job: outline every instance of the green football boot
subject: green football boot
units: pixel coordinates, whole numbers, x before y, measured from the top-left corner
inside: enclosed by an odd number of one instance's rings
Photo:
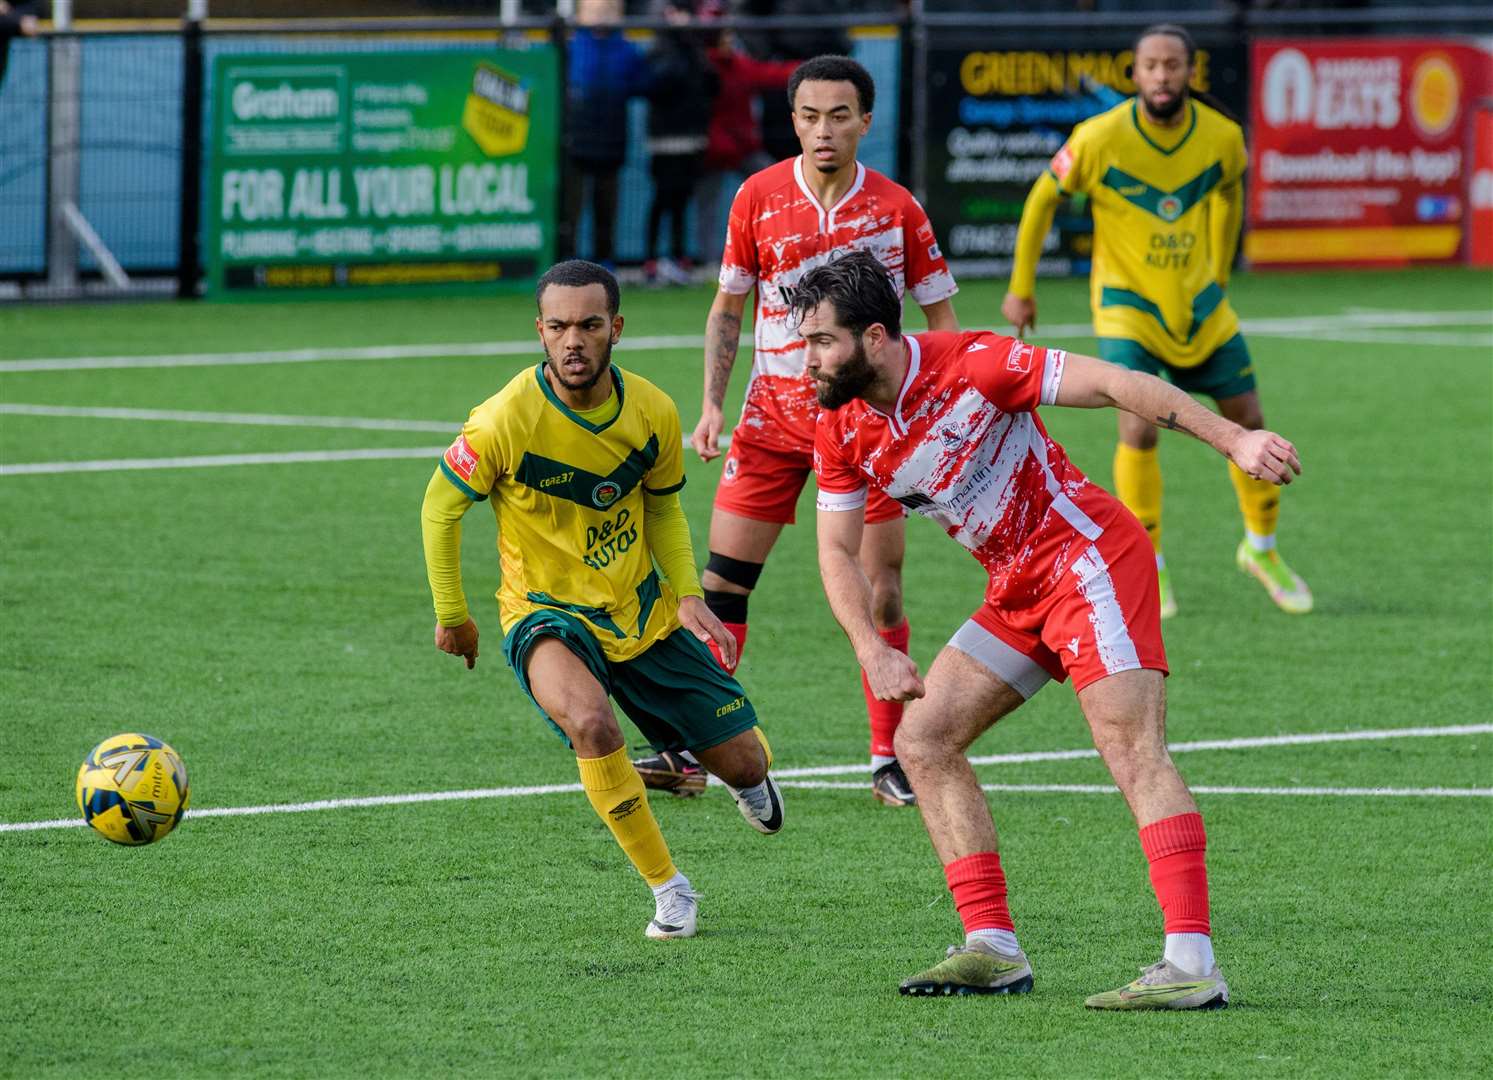
[[[1240,542],[1236,552],[1236,564],[1240,570],[1253,576],[1266,590],[1272,599],[1283,611],[1293,614],[1307,614],[1313,609],[1313,597],[1309,588],[1300,576],[1293,572],[1274,548],[1266,551],[1256,551],[1246,539]]]
[[[1085,1005],[1089,1008],[1103,1010],[1156,1010],[1217,1009],[1226,1007],[1229,999],[1229,990],[1216,965],[1208,976],[1194,976],[1163,960],[1143,970],[1140,977],[1123,987],[1086,998]]]
[[[1033,987],[1032,969],[1024,953],[1019,950],[1013,955],[999,953],[991,944],[978,940],[966,944],[948,947],[945,959],[932,967],[908,978],[900,984],[899,991],[901,995],[920,996],[1026,993]]]
[[[1157,568],[1159,585],[1160,607],[1160,618],[1165,619],[1171,618],[1177,614],[1178,608],[1170,577],[1169,570],[1164,564]]]

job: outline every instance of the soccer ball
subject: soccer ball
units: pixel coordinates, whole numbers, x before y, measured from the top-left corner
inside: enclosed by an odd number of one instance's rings
[[[142,845],[158,841],[171,832],[181,819],[189,804],[189,778],[180,756],[169,745],[149,735],[126,733],[104,740],[89,752],[79,771],[76,783],[76,800],[85,821],[108,840],[125,845]]]

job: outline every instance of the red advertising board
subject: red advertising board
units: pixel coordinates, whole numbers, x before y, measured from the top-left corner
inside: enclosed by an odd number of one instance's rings
[[[1472,174],[1469,184],[1468,249],[1468,262],[1476,266],[1493,266],[1493,101],[1486,101],[1479,104],[1474,113],[1472,140]]]
[[[1493,91],[1493,56],[1484,43],[1467,39],[1410,39],[1260,40],[1252,49],[1251,159],[1245,254],[1253,265],[1387,264],[1455,260],[1459,255],[1468,218],[1470,125],[1477,101]]]

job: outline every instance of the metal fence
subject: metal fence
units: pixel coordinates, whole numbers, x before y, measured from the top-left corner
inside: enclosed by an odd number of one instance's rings
[[[562,19],[510,18],[406,19],[362,22],[318,20],[257,24],[188,19],[175,29],[64,30],[13,42],[0,94],[0,296],[57,297],[150,291],[196,296],[200,292],[203,153],[212,124],[212,58],[229,53],[438,50],[517,41],[565,54],[569,29]],[[929,60],[974,41],[997,47],[1044,49],[1113,48],[1168,13],[1103,10],[1078,14],[987,14],[941,10],[914,1],[906,15],[721,20],[712,26],[747,33],[843,32],[853,55],[870,69],[880,89],[875,124],[860,153],[868,165],[899,179],[926,198],[940,149],[930,137],[930,110],[940,91]],[[1493,34],[1493,8],[1461,6],[1335,10],[1189,11],[1186,19],[1201,43],[1223,58],[1214,70],[1232,100],[1243,101],[1247,90],[1244,57],[1250,39],[1260,35],[1404,34],[1438,31]],[[638,99],[628,109],[628,151],[619,190],[616,257],[624,265],[642,260],[651,187],[646,148],[647,103]],[[559,223],[563,246],[588,253],[594,224],[586,217]],[[623,28],[640,42],[666,25],[656,20],[629,18]],[[692,219],[690,231],[717,236],[724,230],[720,219],[698,226]]]

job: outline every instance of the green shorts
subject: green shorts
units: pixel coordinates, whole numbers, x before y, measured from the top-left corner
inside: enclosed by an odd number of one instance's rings
[[[563,642],[585,665],[656,750],[699,750],[718,745],[756,725],[758,716],[739,683],[716,662],[710,651],[687,630],[679,628],[630,661],[609,661],[587,626],[578,617],[553,608],[530,613],[516,624],[504,640],[504,653],[524,692],[538,705],[527,679],[527,661],[536,643],[548,636]],[[546,713],[549,725],[570,746],[570,740]]]
[[[1156,357],[1131,339],[1100,338],[1100,358],[1130,369],[1164,377],[1184,391],[1206,395],[1217,401],[1253,391],[1256,386],[1251,359],[1243,335],[1235,334],[1201,364],[1191,367],[1178,367]]]

